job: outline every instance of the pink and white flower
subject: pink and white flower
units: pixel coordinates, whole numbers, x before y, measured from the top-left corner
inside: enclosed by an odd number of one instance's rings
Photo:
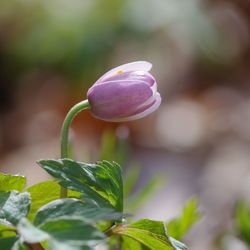
[[[142,118],[156,110],[159,106],[161,102],[160,94],[157,91],[157,84],[153,76],[149,72],[152,67],[151,63],[144,61],[137,61],[131,63],[125,64],[117,67],[109,71],[96,81],[94,85],[87,91],[87,96],[92,114],[96,117],[103,120],[117,122],[129,121]]]

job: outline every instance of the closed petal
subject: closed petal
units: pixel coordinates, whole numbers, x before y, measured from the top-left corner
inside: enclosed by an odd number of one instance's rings
[[[148,85],[152,86],[155,84],[155,80],[153,76],[148,72],[144,71],[127,71],[129,72],[125,72],[118,74],[118,73],[112,76],[108,76],[103,79],[99,82],[94,84],[94,85],[101,84],[107,81],[119,81],[130,80],[137,81],[137,80],[146,82]]]
[[[137,109],[149,99],[153,96],[153,92],[149,85],[143,81],[111,81],[100,84],[95,85],[89,90],[87,94],[91,109],[92,114],[97,117],[102,119],[109,120],[118,117],[122,117],[129,116],[134,113]]]
[[[96,83],[98,83],[101,81],[105,80],[105,79],[113,76],[117,74],[132,71],[143,71],[148,72],[152,68],[152,64],[146,61],[135,61],[137,62],[133,62],[121,65],[117,67],[112,69],[106,73],[100,78],[98,79]]]
[[[148,115],[153,112],[160,106],[161,102],[161,97],[159,93],[157,91],[156,96],[156,98],[153,104],[149,105],[150,106],[143,111],[138,113],[138,110],[137,113],[134,115],[130,115],[132,116],[118,118],[114,119],[106,120],[112,122],[123,122],[135,120],[142,118]]]

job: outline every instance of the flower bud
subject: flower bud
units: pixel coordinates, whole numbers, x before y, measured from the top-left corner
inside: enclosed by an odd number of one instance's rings
[[[143,61],[138,61],[119,66],[109,71],[105,74],[88,90],[87,95],[92,114],[96,117],[103,120],[117,122],[128,121],[141,118],[151,113],[157,109],[161,103],[161,99],[160,95],[157,91],[157,84],[153,76],[149,72],[152,66],[151,63]]]

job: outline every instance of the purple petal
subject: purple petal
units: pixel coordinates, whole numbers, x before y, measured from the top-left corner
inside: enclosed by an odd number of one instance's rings
[[[151,86],[153,86],[155,82],[155,80],[153,76],[149,73],[144,71],[128,71],[130,72],[126,72],[118,74],[118,73],[114,75],[109,77],[105,77],[105,79],[101,79],[103,80],[94,84],[102,84],[102,82],[111,81],[129,80],[137,81],[138,80],[143,81]]]
[[[152,68],[152,64],[146,61],[135,61],[137,62],[133,62],[121,65],[117,67],[112,69],[106,73],[100,78],[98,79],[96,83],[98,83],[103,80],[118,74],[118,73],[122,73],[132,71],[143,71],[148,72]]]
[[[110,120],[113,122],[122,122],[136,120],[144,117],[154,112],[160,106],[161,102],[161,97],[159,93],[157,91],[156,96],[156,98],[153,104],[149,105],[144,111],[138,113],[138,110],[137,113],[134,115],[132,115],[128,117],[126,117],[114,119]]]
[[[129,116],[134,113],[137,109],[149,99],[154,95],[149,85],[142,81],[136,80],[138,81],[115,81],[105,82],[101,84],[94,85],[87,93],[89,102],[90,102],[92,112],[96,117],[107,120],[119,117],[124,117]]]

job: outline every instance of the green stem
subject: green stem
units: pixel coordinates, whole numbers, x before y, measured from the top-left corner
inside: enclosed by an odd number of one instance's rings
[[[76,115],[83,110],[89,108],[90,106],[88,100],[81,101],[83,102],[78,103],[71,108],[66,116],[62,126],[61,133],[61,158],[68,158],[69,144],[69,129],[72,122]],[[67,189],[61,187],[61,193],[60,197],[63,198],[67,197]]]

